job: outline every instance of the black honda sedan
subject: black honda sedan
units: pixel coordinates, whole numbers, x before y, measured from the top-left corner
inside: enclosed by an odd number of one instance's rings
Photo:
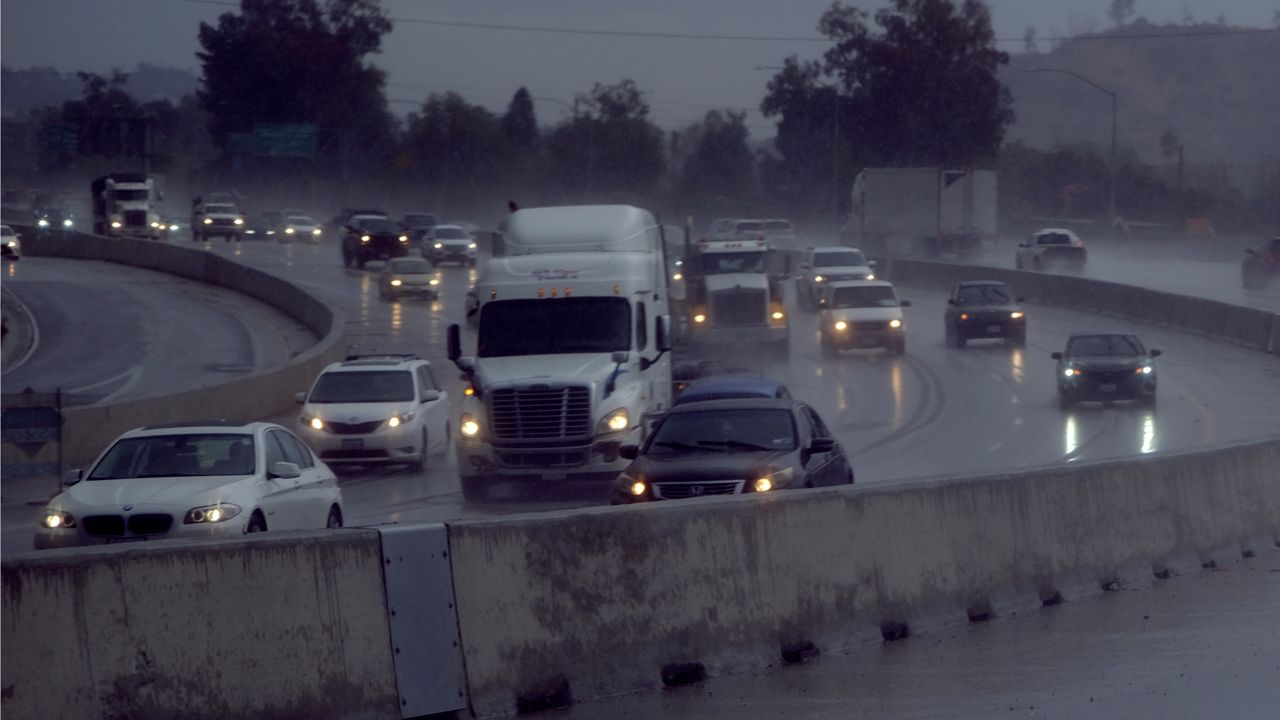
[[[804,403],[788,399],[753,398],[703,401],[676,406],[666,413],[642,447],[622,446],[620,455],[633,461],[615,481],[612,502],[618,504],[719,495],[774,492],[779,490],[854,483],[854,476],[845,453],[816,412]]]
[[[991,338],[1001,338],[1018,346],[1026,345],[1026,314],[1020,306],[1021,298],[1015,298],[1007,286],[1001,281],[964,281],[954,286],[944,314],[944,321],[947,344],[963,349],[969,340]]]
[[[1158,349],[1147,350],[1137,335],[1122,333],[1074,333],[1069,338],[1064,352],[1056,352],[1051,355],[1057,362],[1057,384],[1059,401],[1062,408],[1066,409],[1079,401],[1135,400],[1144,405],[1153,406],[1156,399],[1157,376],[1154,359],[1162,354]]]

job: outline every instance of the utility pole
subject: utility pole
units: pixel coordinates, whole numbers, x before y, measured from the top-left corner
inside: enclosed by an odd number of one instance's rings
[[[1117,135],[1118,93],[1102,86],[1084,76],[1072,71],[1063,69],[1043,67],[1034,67],[1026,69],[1027,73],[1037,73],[1041,72],[1065,74],[1073,77],[1087,84],[1097,90],[1109,96],[1111,100],[1111,120],[1110,149],[1108,167],[1109,180],[1108,203],[1108,217],[1109,225],[1113,228],[1117,217],[1116,195],[1117,173]]]

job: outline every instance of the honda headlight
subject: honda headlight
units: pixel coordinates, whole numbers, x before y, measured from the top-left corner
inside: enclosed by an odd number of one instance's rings
[[[774,470],[762,473],[755,479],[752,486],[755,492],[767,492],[774,489],[785,487],[790,484],[794,474],[794,470],[790,467]]]
[[[76,521],[72,514],[58,510],[46,509],[40,523],[42,527],[50,529],[67,528],[71,528],[76,526]]]
[[[231,519],[240,514],[241,510],[239,506],[229,503],[219,503],[211,505],[194,508],[188,511],[183,520],[184,524],[220,523]]]
[[[607,414],[598,424],[597,433],[600,434],[624,431],[630,427],[629,415],[626,408],[619,408]]]
[[[399,427],[402,424],[410,422],[414,418],[415,412],[410,411],[393,417],[387,421],[388,427],[393,428]]]

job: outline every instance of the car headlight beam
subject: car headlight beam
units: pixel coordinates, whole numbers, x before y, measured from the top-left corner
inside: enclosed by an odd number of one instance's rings
[[[842,320],[837,320],[834,324],[834,329],[838,331],[843,331],[847,329],[848,325],[846,321]]]
[[[198,507],[188,511],[183,519],[184,524],[213,524],[225,522],[239,515],[241,511],[240,507],[231,503],[217,503],[217,504]]]
[[[630,424],[629,414],[626,408],[618,408],[605,416],[599,423],[597,431],[599,433],[621,432],[629,428]]]
[[[41,521],[41,526],[48,529],[71,528],[76,527],[76,521],[72,514],[58,510],[46,509]]]
[[[902,326],[902,321],[899,319],[893,319],[889,321],[889,327],[893,329],[900,329]]]
[[[323,420],[318,417],[314,417],[309,420],[308,425],[312,428],[316,430],[323,430],[325,426]]]
[[[464,437],[471,438],[477,437],[481,428],[479,422],[469,414],[465,413],[461,415],[459,427],[461,433]]]

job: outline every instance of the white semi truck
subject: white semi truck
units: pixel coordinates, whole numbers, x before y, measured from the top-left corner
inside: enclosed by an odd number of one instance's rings
[[[474,288],[477,309],[475,353],[463,355],[459,325],[449,326],[449,356],[467,379],[454,445],[465,498],[484,498],[492,481],[595,481],[604,492],[628,462],[620,457],[618,448],[642,442],[648,419],[670,407],[672,383],[667,275],[662,229],[650,212],[630,206],[579,206],[520,209],[506,217],[495,236],[493,257],[483,264]]]
[[[156,205],[160,198],[156,186],[155,180],[142,173],[122,172],[102,176],[94,180],[91,185],[94,233],[111,237],[141,237],[158,239],[165,234]]]
[[[784,355],[789,347],[789,321],[784,304],[783,279],[772,274],[772,249],[763,235],[738,239],[718,239],[704,238],[690,245],[682,266],[685,289],[684,311],[688,316],[688,340],[702,347],[760,345]]]
[[[851,212],[844,233],[845,244],[858,247],[868,252],[932,257],[945,254],[966,258],[993,246],[997,232],[997,179],[995,170],[926,167],[922,168],[866,168],[856,177],[852,187]]]

